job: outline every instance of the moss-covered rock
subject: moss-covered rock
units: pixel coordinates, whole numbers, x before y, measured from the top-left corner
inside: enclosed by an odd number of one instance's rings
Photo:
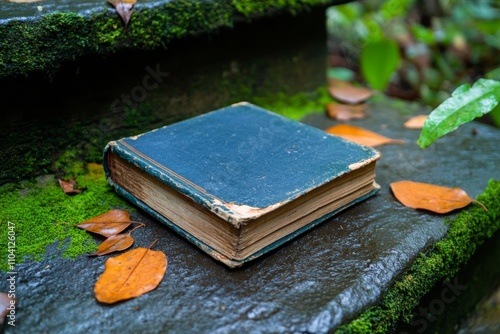
[[[38,20],[21,21],[14,20],[0,26],[0,78],[26,76],[31,72],[44,71],[51,75],[59,68],[62,62],[70,61],[87,54],[110,54],[122,49],[132,49],[151,50],[157,48],[164,48],[172,38],[180,38],[186,35],[210,31],[232,25],[232,8],[225,2],[211,2],[188,0],[177,0],[149,8],[138,6],[127,29],[117,14],[106,9],[89,14],[66,12],[49,13]]]
[[[263,14],[275,11],[282,11],[284,10],[295,14],[301,11],[306,10],[312,6],[319,5],[323,4],[324,5],[331,3],[333,1],[325,0],[274,0],[276,1],[258,0],[255,1],[251,0],[232,0],[231,2],[236,10],[246,16],[256,15]],[[338,3],[340,1],[335,1]]]
[[[101,165],[89,164],[85,166],[77,163],[72,166],[71,170],[67,169],[67,174],[77,177],[79,184],[88,188],[80,194],[75,196],[70,196],[63,193],[54,175],[48,175],[41,177],[34,181],[5,185],[0,188],[0,203],[2,203],[2,209],[0,213],[0,234],[6,236],[11,221],[15,233],[16,255],[16,263],[21,263],[27,260],[41,261],[45,256],[47,247],[55,244],[63,257],[74,258],[79,255],[91,252],[97,248],[97,244],[89,233],[75,227],[76,224],[113,208],[122,208],[130,211],[134,210],[126,202],[117,196],[105,179]],[[9,269],[7,256],[0,263],[0,270],[6,271]],[[0,246],[7,251],[8,238],[1,238]]]
[[[126,27],[117,14],[104,3],[92,11],[78,12],[51,12],[34,19],[26,20],[19,18],[1,21],[0,26],[0,80],[15,77],[25,77],[34,72],[43,72],[48,76],[54,75],[62,63],[72,61],[84,55],[91,54],[105,55],[126,49],[152,50],[167,47],[170,41],[189,35],[213,32],[221,28],[232,27],[235,21],[242,17],[250,19],[279,12],[289,12],[296,14],[313,6],[331,4],[340,1],[322,0],[286,0],[270,1],[216,0],[208,1],[186,0],[175,0],[149,4],[137,4],[128,27]]]

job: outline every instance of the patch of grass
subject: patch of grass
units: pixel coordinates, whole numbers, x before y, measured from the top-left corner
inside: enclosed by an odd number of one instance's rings
[[[77,178],[80,185],[88,187],[83,193],[73,196],[69,196],[63,193],[59,186],[56,178],[50,175],[40,178],[36,181],[13,184],[8,184],[0,188],[0,248],[7,250],[7,242],[8,222],[15,223],[16,262],[20,263],[29,260],[39,261],[45,257],[47,246],[57,243],[63,257],[73,258],[96,250],[97,244],[89,233],[75,227],[75,224],[107,211],[113,208],[121,208],[132,212],[132,208],[123,200],[117,196],[104,177],[102,166],[95,164],[88,164],[85,169],[85,173],[79,173],[76,168],[72,171],[80,174]],[[7,271],[9,266],[5,255],[0,262],[0,270]]]

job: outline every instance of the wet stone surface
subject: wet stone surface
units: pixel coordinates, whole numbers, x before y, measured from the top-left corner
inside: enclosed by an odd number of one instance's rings
[[[146,247],[155,239],[159,240],[153,248],[167,253],[169,263],[166,275],[157,289],[140,297],[110,306],[98,303],[93,296],[93,285],[103,271],[107,256],[97,258],[79,257],[75,261],[53,257],[55,245],[43,262],[22,264],[18,266],[16,328],[6,326],[5,333],[164,333],[324,333],[356,316],[368,306],[374,304],[391,283],[411,262],[418,253],[443,236],[446,231],[445,217],[405,208],[394,199],[389,188],[390,182],[406,179],[464,188],[473,198],[482,192],[491,178],[500,179],[500,172],[497,167],[500,157],[498,146],[499,130],[478,123],[468,124],[422,151],[415,144],[419,131],[403,129],[402,123],[408,118],[397,111],[381,104],[370,108],[371,117],[352,123],[393,138],[405,139],[407,144],[380,146],[382,157],[377,166],[377,181],[382,187],[376,196],[345,211],[269,254],[237,270],[231,270],[213,260],[186,241],[141,212],[132,213],[132,219],[146,223],[147,227],[134,231],[135,247]],[[336,123],[320,114],[305,118],[306,123],[325,128]],[[6,290],[6,280],[1,280],[0,291]]]

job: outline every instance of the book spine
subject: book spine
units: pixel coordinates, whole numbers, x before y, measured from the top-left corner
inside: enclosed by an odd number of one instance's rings
[[[111,153],[117,155],[128,163],[134,165],[162,182],[167,186],[183,194],[206,208],[238,228],[240,223],[233,221],[232,216],[233,213],[219,200],[210,196],[202,189],[172,172],[168,173],[165,169],[159,168],[147,160],[141,157],[129,149],[118,141],[111,141],[106,146],[104,150],[104,154],[103,165],[106,178],[111,185],[116,185],[112,178],[112,172],[109,166],[109,157]]]
[[[246,261],[239,261],[230,259],[220,253],[211,247],[207,245],[189,233],[182,229],[159,213],[140,200],[128,191],[115,182],[111,177],[112,173],[110,169],[108,159],[111,152],[117,154],[124,159],[130,162],[130,160],[126,155],[120,154],[119,149],[117,152],[116,148],[119,144],[115,142],[109,142],[104,149],[104,155],[103,166],[105,173],[106,179],[119,195],[123,197],[131,203],[141,209],[155,219],[164,224],[196,246],[216,260],[221,262],[231,268],[235,268],[240,266]]]
[[[116,145],[116,142],[114,141],[110,142],[105,146],[103,153],[103,167],[105,175],[106,180],[113,186],[114,186],[114,182],[112,182],[111,177],[108,160],[109,156],[109,152],[111,148],[111,146]]]

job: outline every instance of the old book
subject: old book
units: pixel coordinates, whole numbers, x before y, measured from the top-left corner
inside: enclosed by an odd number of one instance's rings
[[[237,104],[138,135],[110,142],[105,148],[104,165],[107,178],[117,192],[142,209],[180,234],[214,258],[231,267],[236,267],[261,255],[315,226],[340,211],[374,194],[379,189],[375,181],[375,163],[380,157],[378,151],[351,142],[299,122],[291,120],[246,102]]]

